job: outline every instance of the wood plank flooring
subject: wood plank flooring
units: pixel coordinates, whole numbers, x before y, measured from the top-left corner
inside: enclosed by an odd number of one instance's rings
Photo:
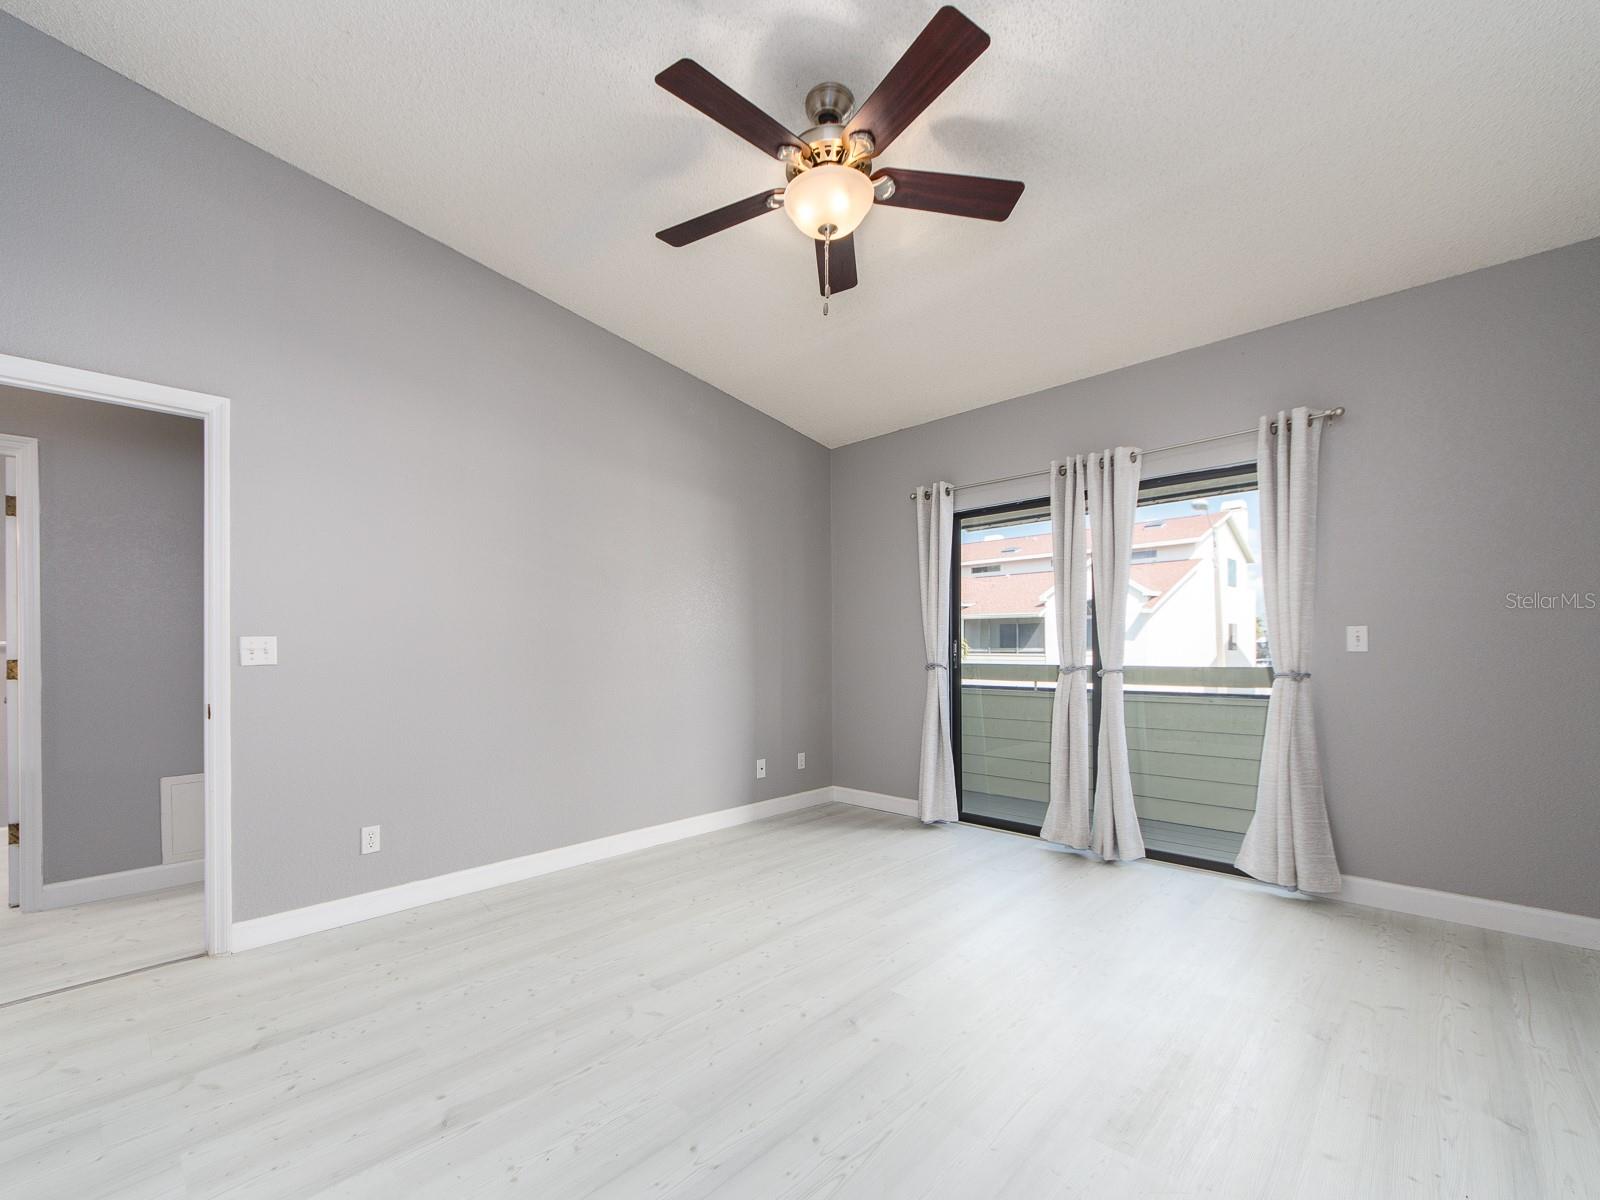
[[[1474,1200],[1600,1196],[1600,954],[1453,925],[1283,896],[1238,879],[1153,864],[1106,866],[1018,837],[971,827],[931,827],[870,811],[830,805],[233,957],[189,962],[0,1010],[0,1194],[21,1197],[627,1197],[1274,1198],[1470,1197]]]
[[[197,884],[138,896],[30,913],[0,906],[0,1004],[198,954],[204,952],[203,889]],[[6,862],[0,854],[0,900],[4,895]],[[0,1196],[6,1195],[4,1178],[0,1178]]]

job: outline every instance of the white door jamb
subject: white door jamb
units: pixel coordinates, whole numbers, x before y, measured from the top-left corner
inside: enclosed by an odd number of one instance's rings
[[[222,397],[0,353],[0,384],[42,393],[75,397],[201,419],[204,425],[205,526],[204,547],[204,707],[205,814],[205,924],[207,953],[227,954],[232,923],[230,567],[230,403]],[[18,571],[19,647],[21,698],[17,751],[22,757],[22,908],[38,909],[43,886],[42,844],[38,833],[42,816],[40,719],[42,704],[42,666],[39,647],[38,462],[35,439],[0,439],[0,452],[16,456],[19,521]]]

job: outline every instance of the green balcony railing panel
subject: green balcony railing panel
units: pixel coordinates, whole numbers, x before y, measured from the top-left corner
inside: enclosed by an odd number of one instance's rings
[[[1192,830],[1189,841],[1222,857],[1247,827],[1254,810],[1271,675],[1265,668],[1138,668],[1126,671],[1125,713],[1137,812],[1152,828]],[[962,782],[965,793],[1042,804],[1048,800],[1048,759],[1056,672],[1053,664],[964,664],[961,713]]]

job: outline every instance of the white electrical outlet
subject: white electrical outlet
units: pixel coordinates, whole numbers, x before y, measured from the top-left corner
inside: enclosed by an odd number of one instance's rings
[[[756,761],[756,779],[766,779],[766,760],[762,758]]]
[[[797,769],[804,770],[806,766],[806,755],[803,751],[798,753],[797,758]]]
[[[361,833],[360,853],[364,855],[379,852],[381,848],[380,826],[375,825],[362,828]]]
[[[273,636],[240,636],[239,642],[240,666],[277,665],[277,638]]]
[[[1364,625],[1353,625],[1346,628],[1347,640],[1347,652],[1368,652],[1368,627]]]

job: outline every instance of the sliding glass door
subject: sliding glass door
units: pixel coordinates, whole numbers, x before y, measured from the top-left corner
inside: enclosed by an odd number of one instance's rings
[[[1179,860],[1231,864],[1254,811],[1271,671],[1264,635],[1264,598],[1260,582],[1258,494],[1252,466],[1151,480],[1142,485],[1133,543],[1125,664],[1126,718],[1135,801],[1147,850]]]
[[[1254,465],[1145,481],[1134,534],[1125,633],[1126,719],[1136,806],[1147,848],[1155,856],[1213,866],[1231,864],[1253,811],[1272,669],[1263,629],[1256,483]],[[952,596],[958,668],[951,674],[959,739],[956,751],[962,819],[1037,834],[1048,798],[1050,720],[1060,656],[1057,644],[1048,504],[1033,502],[958,515]]]
[[[1060,659],[1056,645],[1051,527],[1048,502],[961,513],[957,523],[952,604],[957,668],[953,675],[958,785],[963,819],[1013,830],[1038,832],[1047,805],[1051,707]]]

